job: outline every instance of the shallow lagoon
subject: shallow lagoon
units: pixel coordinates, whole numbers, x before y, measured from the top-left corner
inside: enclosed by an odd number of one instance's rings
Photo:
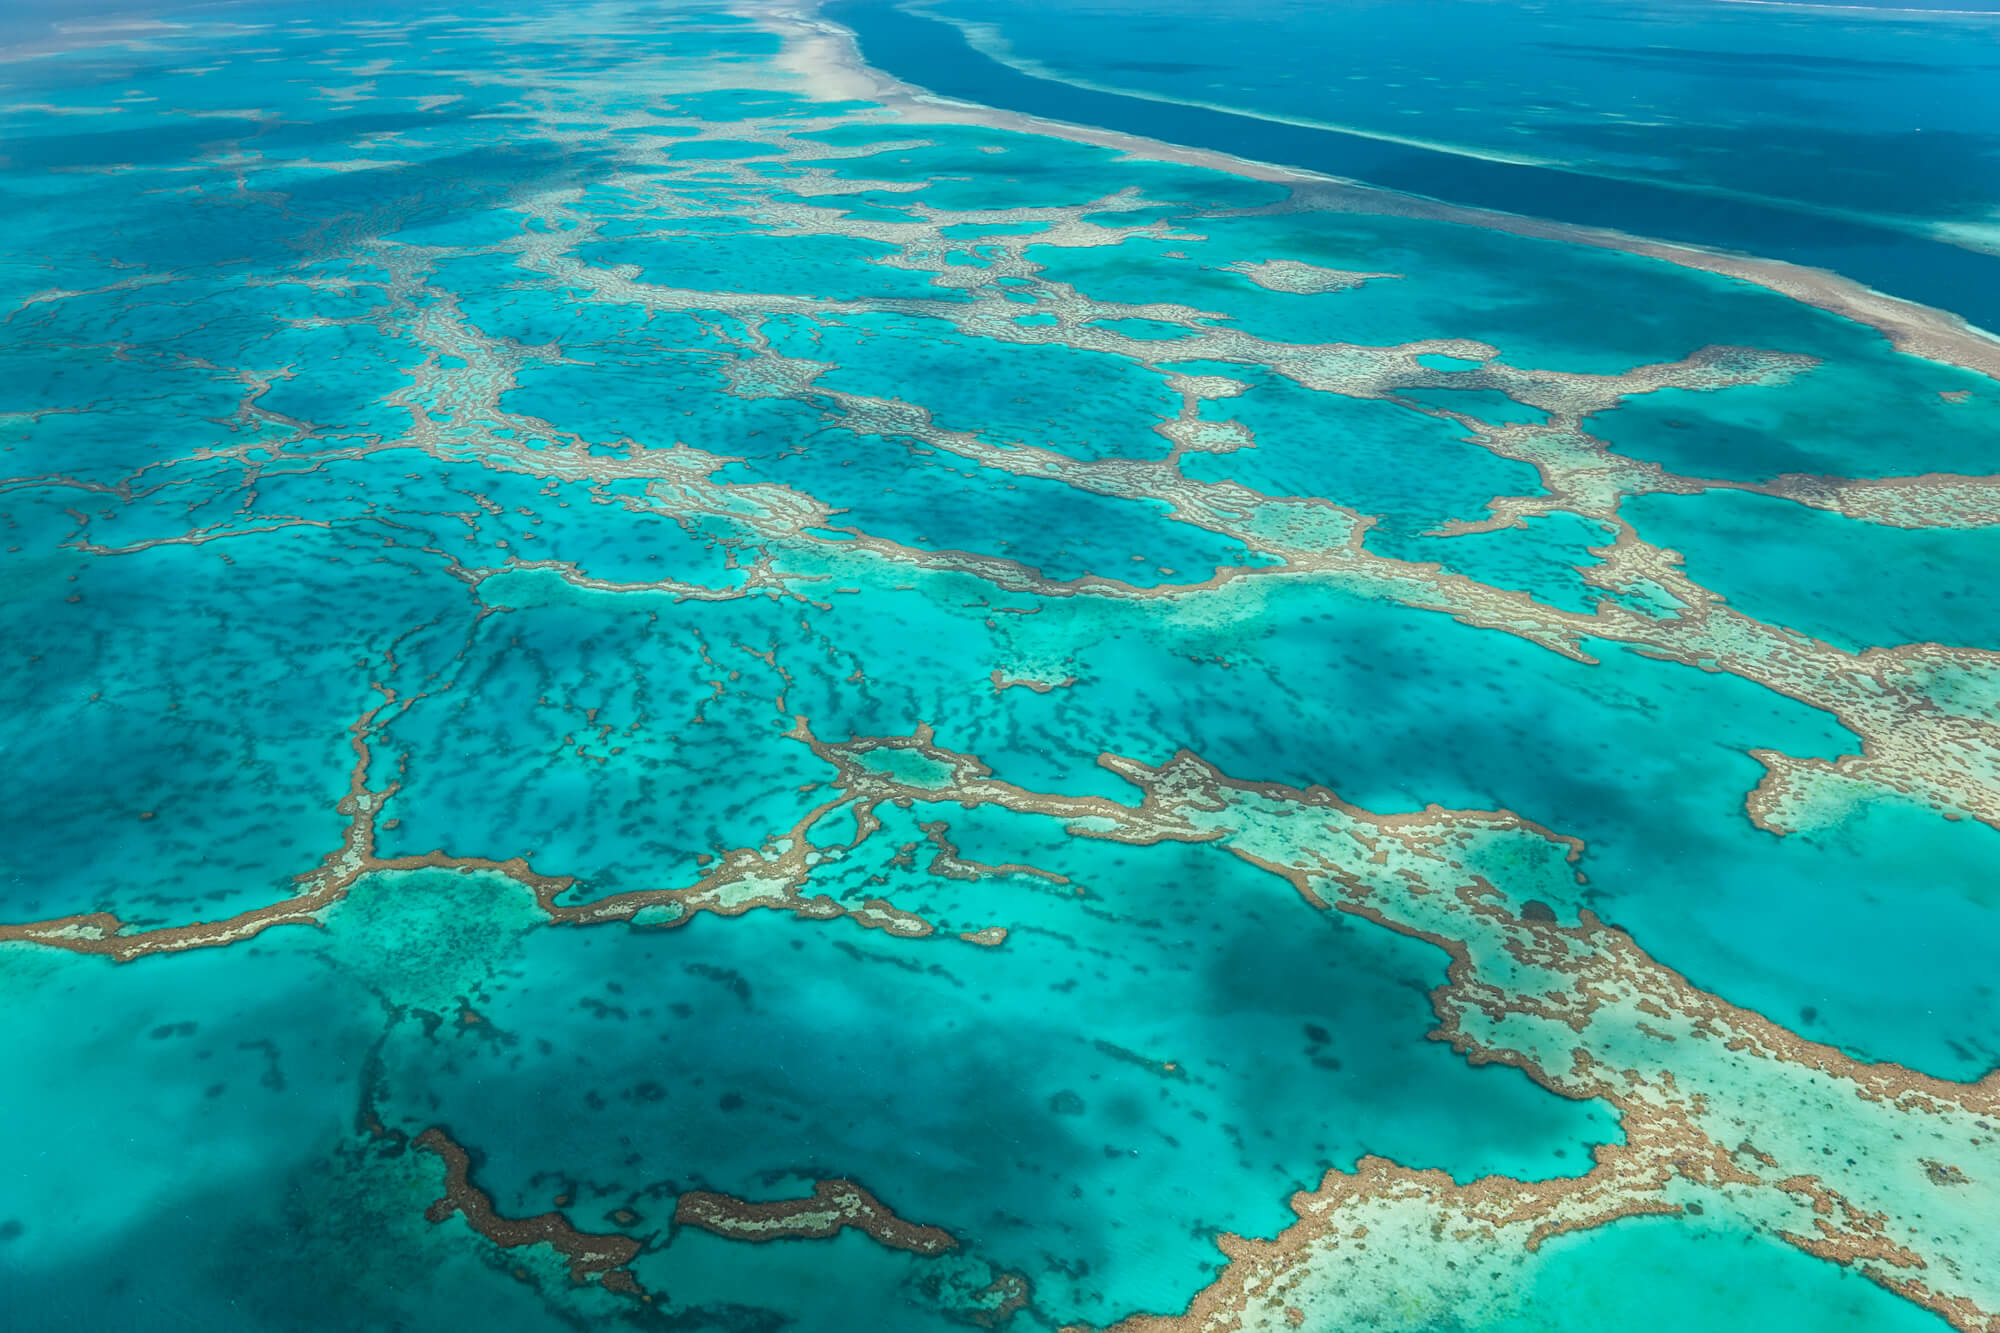
[[[1409,897],[1534,885],[1537,926],[1602,917],[1704,994],[1841,1052],[1966,1081],[1993,1067],[1991,828],[1876,786],[1837,825],[1780,836],[1749,820],[1761,749],[1832,762],[1864,740],[1803,696],[1593,633],[1609,519],[1564,508],[1474,536],[1436,530],[1545,487],[1445,410],[1501,426],[1553,420],[1485,383],[1486,360],[1426,351],[1371,381],[1369,349],[1422,338],[1485,341],[1524,374],[1614,376],[1726,341],[1819,359],[1793,378],[1609,395],[1581,424],[1616,454],[1704,478],[1983,472],[1984,383],[1795,302],[1634,258],[1368,215],[1243,216],[1282,189],[1023,134],[882,120],[866,104],[818,102],[767,62],[779,38],[694,7],[634,18],[482,15],[397,33],[273,15],[266,61],[199,24],[168,39],[178,65],[37,76],[37,100],[129,121],[108,139],[31,108],[7,112],[11,393],[0,405],[10,716],[4,922],[67,924],[0,942],[9,1123],[34,1144],[0,1202],[0,1255],[25,1325],[309,1327],[334,1308],[348,1325],[533,1329],[624,1319],[719,1327],[951,1327],[1007,1272],[1028,1287],[1017,1328],[1181,1310],[1223,1269],[1214,1234],[1278,1235],[1292,1194],[1372,1153],[1455,1181],[1570,1182],[1629,1135],[1618,1103],[1549,1090],[1560,1074],[1436,1039],[1458,940],[1424,938],[1198,837],[1107,838],[1143,793],[1099,761],[1197,755],[1236,782],[1325,788],[1389,821],[1502,808],[1577,845],[1574,863],[1473,849]],[[1884,529],[1763,495],[1618,493],[1616,515],[1742,612],[1853,647],[1991,641],[1971,607],[1987,529]],[[1709,1212],[1589,1227],[1517,1253],[1524,1310],[1457,1297],[1443,1248],[1405,1323],[1582,1328],[1696,1310],[1715,1328],[1809,1310],[1817,1327],[1891,1327],[1935,1316],[1787,1243],[1707,1196]],[[844,1176],[959,1248],[924,1258],[862,1234],[744,1244],[673,1219],[692,1189],[768,1204]],[[362,864],[310,918],[120,961],[75,955],[279,904]],[[632,1236],[640,1304],[506,1221]],[[909,790],[857,806],[839,744],[926,735],[999,783],[910,748],[868,767]],[[1399,276],[1309,297],[1260,287],[1228,265],[1277,258]],[[497,1222],[436,1208],[447,1173],[412,1137],[435,1126],[461,1141]],[[1977,707],[1984,658],[1934,673],[1938,706]],[[1353,840],[1306,841],[1321,864],[1369,874]],[[1170,453],[1177,421],[1247,448]],[[1278,371],[1337,343],[1323,389]],[[1451,580],[1517,601],[1440,605]],[[878,430],[863,399],[924,407]],[[1875,1178],[1813,1161],[1859,1199]],[[794,886],[717,877],[752,861]],[[257,102],[287,123],[204,115]],[[134,79],[162,102],[108,109]],[[1279,826],[1325,817],[1298,792]]]

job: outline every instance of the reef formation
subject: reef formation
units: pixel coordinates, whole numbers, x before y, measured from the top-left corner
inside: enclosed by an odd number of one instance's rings
[[[1989,859],[2000,825],[2000,605],[1991,588],[2000,395],[1983,335],[1839,285],[1411,206],[1395,197],[974,114],[873,83],[839,30],[788,10],[593,6],[372,22],[277,15],[70,33],[63,78],[21,51],[7,62],[7,187],[28,200],[5,248],[0,542],[11,570],[3,1049],[30,1075],[2,1106],[45,1148],[0,1213],[0,1249],[34,1318],[53,1325],[78,1265],[112,1265],[213,1328],[376,1323],[700,1327],[1423,1328],[1596,1327],[1624,1301],[1732,1316],[1712,1291],[1756,1289],[1834,1329],[1937,1316],[1958,1330],[2000,1330],[2000,1270],[1989,1253],[2000,1138]],[[1652,1225],[1710,1244],[1643,1281],[1580,1250]]]

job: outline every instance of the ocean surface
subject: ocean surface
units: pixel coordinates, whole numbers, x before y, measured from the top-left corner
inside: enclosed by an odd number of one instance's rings
[[[2000,381],[1772,289],[1626,252],[1297,196],[1283,183],[1083,143],[1035,115],[1328,172],[1450,201],[1812,264],[1994,324],[1998,18],[1737,5],[1260,7],[1229,21],[1176,4],[765,7],[643,0],[561,6],[523,1],[16,13],[0,54],[0,1116],[0,1330],[947,1330],[1988,1330],[2000,1326],[2000,995]]]
[[[1173,0],[1105,0],[1079,5],[1038,0],[935,0],[920,7],[884,0],[833,0],[826,12],[855,31],[870,62],[943,96],[1210,149],[1463,204],[1752,254],[1836,271],[1884,292],[1955,311],[1983,327],[2000,326],[2000,10],[1973,5],[1949,13],[1706,0],[1511,4],[1487,0],[1368,0],[1328,5],[1306,0],[1262,0],[1245,10]]]

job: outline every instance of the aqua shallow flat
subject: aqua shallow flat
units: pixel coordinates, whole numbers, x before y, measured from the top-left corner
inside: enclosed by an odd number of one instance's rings
[[[1981,579],[2000,513],[1989,345],[1946,317],[1817,276],[1513,222],[910,93],[864,67],[841,32],[777,7],[684,4],[356,14],[245,6],[0,58],[0,689],[0,1121],[17,1145],[0,1177],[0,1256],[10,1329],[721,1329],[1532,1330],[2000,1328],[2000,1270],[1988,1252],[2000,1158],[1993,862],[2000,823],[2000,644]]]

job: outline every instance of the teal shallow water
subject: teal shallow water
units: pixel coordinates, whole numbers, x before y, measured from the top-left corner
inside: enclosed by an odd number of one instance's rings
[[[1550,1090],[1561,1071],[1436,1039],[1470,944],[1395,924],[1384,891],[1316,911],[1309,886],[1228,839],[1099,837],[1143,794],[1100,757],[1163,764],[1187,750],[1238,782],[1325,788],[1403,829],[1444,810],[1507,810],[1577,847],[1463,849],[1411,903],[1491,888],[1567,929],[1593,911],[1697,989],[1830,1050],[1962,1081],[1996,1066],[1991,826],[1874,780],[1830,823],[1781,835],[1749,817],[1765,751],[1831,763],[1875,740],[1875,718],[1829,704],[1849,658],[1764,677],[1672,658],[1598,603],[1683,631],[1697,612],[1592,584],[1615,522],[1544,484],[1596,447],[1694,479],[1986,473],[1993,394],[1971,373],[1890,353],[1877,335],[1779,297],[1624,256],[1364,214],[1245,216],[1279,188],[1025,135],[882,119],[864,103],[815,103],[770,63],[777,38],[695,5],[635,13],[415,15],[410,35],[273,12],[249,62],[235,33],[194,22],[159,62],[112,42],[64,62],[9,59],[0,182],[19,219],[0,255],[7,324],[0,461],[6,839],[0,841],[0,1053],[13,1069],[0,1117],[25,1143],[0,1186],[0,1258],[21,1327],[464,1327],[942,1328],[987,1315],[1002,1274],[1026,1284],[1020,1328],[1183,1310],[1224,1269],[1215,1234],[1278,1235],[1292,1194],[1375,1155],[1460,1187],[1491,1176],[1564,1188],[1629,1143],[1626,1103]],[[1994,697],[1987,527],[1893,529],[1761,494],[1623,494],[1615,516],[1738,612],[1849,649],[1960,645],[1924,698],[1972,718]],[[1594,1224],[1503,1256],[1512,1306],[1464,1297],[1442,1222],[1392,1327],[1582,1329],[1679,1317],[1745,1330],[1805,1310],[1819,1328],[1936,1326],[1935,1315],[1781,1239],[1785,1221],[1726,1212]],[[770,1203],[845,1177],[958,1248],[924,1257],[862,1233],[745,1243],[675,1219],[689,1190]],[[1723,342],[1817,359],[1791,378],[1653,389],[1613,378]],[[858,808],[826,744],[925,735],[991,770],[988,787],[916,749],[875,751],[873,769],[916,790]],[[634,1242],[641,1303],[503,1223],[544,1218]],[[447,1174],[415,1137],[436,1127],[463,1144],[499,1224],[436,1211]],[[1264,288],[1226,265],[1281,259],[1396,276],[1312,296]],[[1546,475],[1441,413],[1548,432]],[[1487,534],[1442,536],[1504,496],[1551,498],[1552,512]],[[1487,381],[1590,395],[1579,434]],[[1387,845],[1335,837],[1312,855],[1357,877]],[[1490,343],[1496,357],[1376,351],[1436,338]],[[190,949],[139,932],[239,918]],[[302,919],[268,924],[270,905],[332,885]],[[1811,1163],[1861,1198],[1869,1166]],[[1274,829],[1323,818],[1296,793]]]
[[[1648,496],[1627,505],[1624,516],[1656,542],[1683,552],[1691,574],[1746,613],[1857,651],[1876,644],[1937,643],[1976,647],[1992,642],[2000,628],[2000,594],[1986,575],[2000,558],[2000,525],[1962,529],[1909,529],[1857,524],[1843,517],[1752,495],[1714,491],[1699,497]],[[1886,586],[1880,576],[1885,567],[1898,573]]]

